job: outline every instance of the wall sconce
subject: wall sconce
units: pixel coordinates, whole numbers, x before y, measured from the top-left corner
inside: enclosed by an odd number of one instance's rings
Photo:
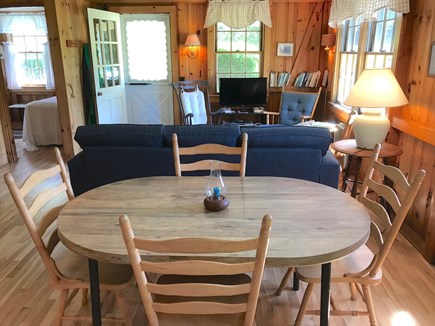
[[[321,41],[321,46],[325,46],[325,51],[327,51],[327,52],[331,50],[331,47],[334,47],[336,42],[336,34],[322,34]]]
[[[197,34],[189,34],[187,37],[184,45],[187,46],[188,46],[188,51],[187,53],[190,58],[194,58],[196,57],[198,52],[197,49],[201,44],[200,42]]]

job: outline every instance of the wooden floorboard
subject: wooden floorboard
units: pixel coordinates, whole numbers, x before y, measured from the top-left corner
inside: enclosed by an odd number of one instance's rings
[[[35,325],[52,325],[57,307],[57,300],[59,293],[48,289],[48,279],[42,262],[33,245],[13,203],[2,177],[0,183],[0,326]],[[410,325],[435,326],[435,267],[427,263],[417,250],[403,237],[399,235],[385,263],[383,270],[384,276],[382,284],[373,288],[373,296],[379,325]],[[265,270],[256,316],[257,326],[280,325],[293,325],[305,286],[296,292],[291,290],[290,283],[284,290],[281,296],[277,297],[274,293],[285,272],[284,268],[269,268]],[[10,164],[0,167],[1,176],[10,170],[19,184],[34,170],[49,167],[55,160],[51,147],[41,147],[35,152],[26,151],[21,141],[17,140],[18,155],[20,159],[17,164]],[[146,318],[137,289],[133,287],[128,291],[126,299],[135,325],[146,325]],[[332,292],[339,306],[344,309],[351,307],[361,308],[365,307],[360,299],[356,302],[350,302],[348,287],[333,285]],[[350,326],[368,325],[368,317],[339,317],[333,316],[329,325]],[[103,311],[110,315],[118,314],[113,295],[102,293]],[[67,311],[71,314],[90,314],[89,304],[82,306],[78,296]],[[319,325],[319,319],[315,316],[306,316],[302,325]],[[315,288],[316,294],[310,302],[309,309],[316,309],[319,304],[319,289]],[[392,321],[395,316],[400,316],[398,323]],[[71,322],[64,325],[82,325]],[[407,322],[408,316],[411,321]]]

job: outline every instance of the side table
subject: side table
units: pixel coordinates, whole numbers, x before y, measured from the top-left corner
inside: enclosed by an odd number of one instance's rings
[[[348,162],[342,184],[342,191],[345,191],[349,176],[349,172],[351,165],[356,157],[355,177],[352,188],[351,193],[351,197],[356,197],[357,192],[358,176],[359,171],[363,158],[369,158],[372,156],[373,150],[369,149],[363,149],[357,147],[355,139],[348,139],[342,140],[332,143],[332,148],[337,151],[348,155]],[[402,149],[395,145],[387,143],[383,143],[379,154],[379,158],[388,158],[397,156],[402,154]]]

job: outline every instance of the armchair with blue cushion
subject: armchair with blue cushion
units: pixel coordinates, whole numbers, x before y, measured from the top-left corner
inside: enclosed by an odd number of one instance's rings
[[[291,91],[283,92],[281,96],[280,112],[265,112],[267,115],[267,124],[274,123],[274,117],[279,115],[279,124],[290,125],[294,125],[304,121],[312,119],[322,90],[321,86],[317,92],[305,92]],[[273,120],[269,121],[269,116],[271,116]]]

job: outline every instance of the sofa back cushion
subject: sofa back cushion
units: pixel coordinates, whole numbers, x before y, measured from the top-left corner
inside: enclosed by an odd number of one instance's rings
[[[248,135],[248,148],[260,148],[264,147],[269,148],[308,148],[320,150],[323,156],[325,155],[329,148],[332,138],[330,131],[326,128],[309,127],[299,126],[278,126],[274,125],[269,127],[243,127],[241,131],[242,133],[246,132]]]
[[[172,147],[172,134],[176,133],[178,137],[178,142],[180,147],[190,147],[207,143],[215,143],[230,146],[237,146],[240,133],[240,127],[236,124],[229,124],[227,125],[168,125],[163,127],[163,142],[165,147]]]
[[[124,146],[133,147],[137,146],[142,147],[153,147],[160,148],[163,146],[162,135],[163,125],[146,125],[124,124],[112,124],[108,125],[78,126],[74,139],[79,144],[82,149],[90,146],[95,147],[103,146],[116,147],[122,147]]]

